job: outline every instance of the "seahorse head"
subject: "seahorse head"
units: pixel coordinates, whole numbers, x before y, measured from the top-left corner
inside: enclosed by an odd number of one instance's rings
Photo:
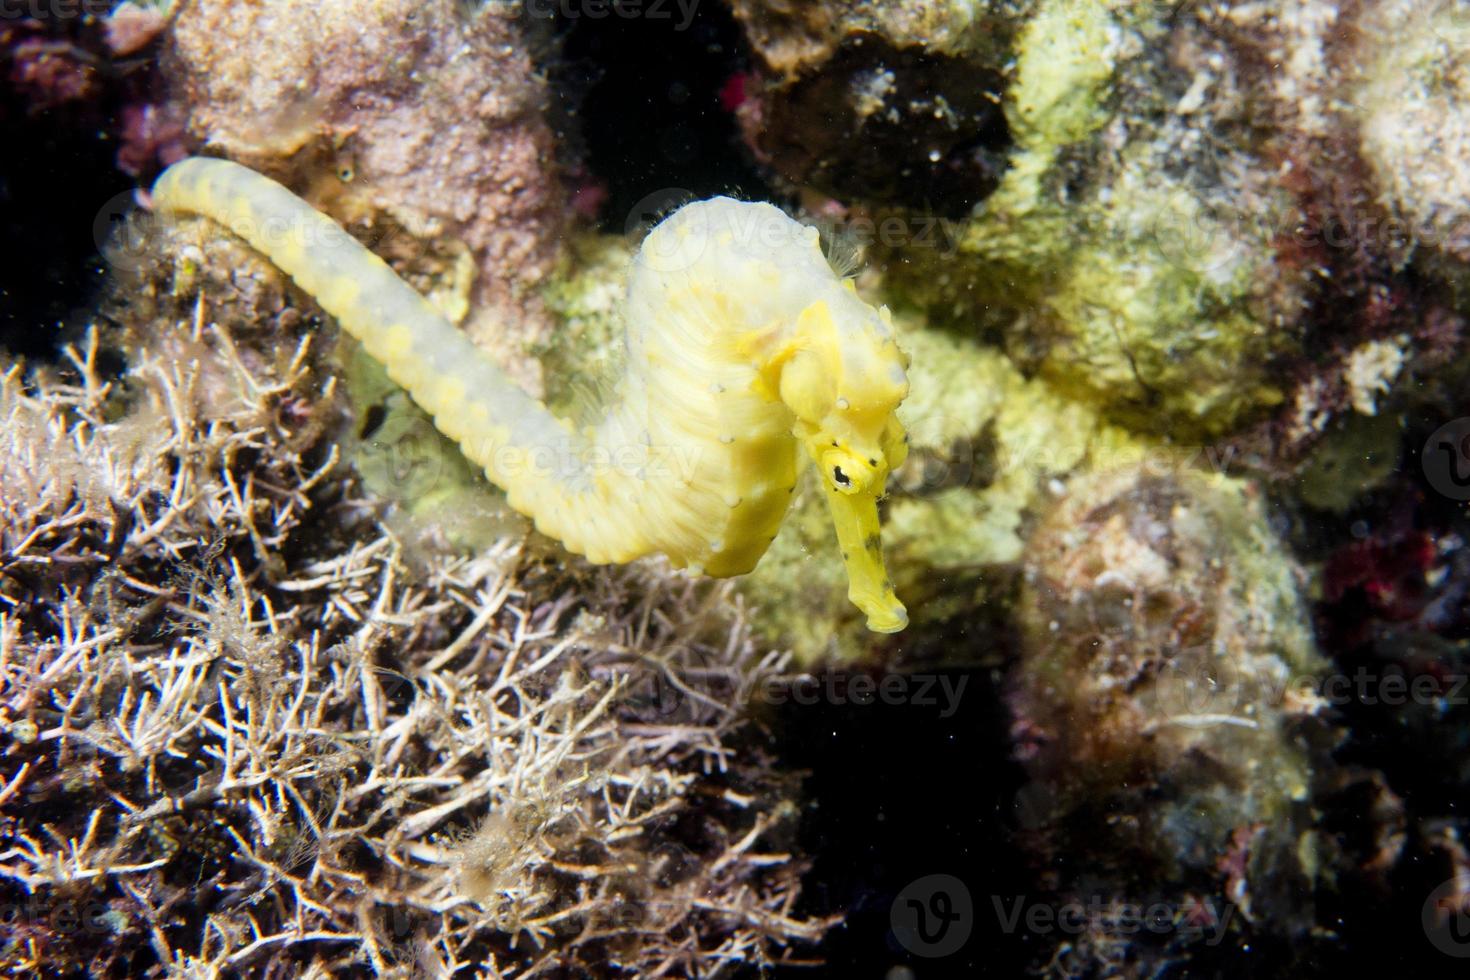
[[[890,472],[904,461],[908,442],[895,410],[908,393],[907,357],[897,345],[887,308],[874,309],[858,298],[849,281],[806,306],[796,320],[789,357],[781,367],[779,390],[781,400],[795,415],[794,432],[817,468],[828,501],[849,578],[849,597],[867,616],[870,630],[896,633],[909,621],[886,573],[880,542],[878,508]]]
[[[730,338],[735,358],[758,373],[754,387],[763,401],[781,401],[792,415],[792,432],[819,471],[849,578],[849,597],[867,616],[869,629],[888,633],[903,629],[909,619],[886,573],[880,545],[878,507],[889,473],[905,459],[906,439],[894,412],[908,392],[907,359],[898,346],[888,312],[864,303],[851,283],[835,274],[822,250],[818,230],[798,222],[771,205],[717,198],[684,206],[654,229],[641,246],[629,285],[629,322],[667,322],[673,330],[706,329],[706,336]]]

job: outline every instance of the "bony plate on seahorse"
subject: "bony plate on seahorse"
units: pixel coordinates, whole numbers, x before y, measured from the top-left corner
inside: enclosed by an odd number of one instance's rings
[[[906,457],[907,438],[894,412],[908,393],[907,357],[899,347],[887,309],[870,306],[830,267],[816,232],[773,206],[718,197],[685,205],[662,221],[644,240],[632,264],[624,310],[626,365],[600,421],[580,429],[527,394],[379,258],[274,180],[223,159],[193,158],[174,164],[157,179],[151,196],[158,211],[195,213],[219,222],[269,258],[321,304],[384,368],[540,530],[595,563],[627,562],[656,552],[703,575],[732,576],[749,572],[767,550],[788,510],[803,455],[818,469],[855,603],[874,632],[898,632],[909,620],[888,579],[881,548],[878,506],[889,474]]]

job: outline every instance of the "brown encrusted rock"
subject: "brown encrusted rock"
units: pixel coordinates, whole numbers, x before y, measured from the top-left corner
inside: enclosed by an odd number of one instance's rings
[[[1033,780],[1021,802],[1033,845],[1048,867],[1074,869],[1107,893],[1137,901],[1184,904],[1194,896],[1215,896],[1214,913],[1223,917],[1227,901],[1236,913],[1275,932],[1299,933],[1312,925],[1311,904],[1288,896],[1311,883],[1313,848],[1309,790],[1329,731],[1317,718],[1322,657],[1316,651],[1291,561],[1284,556],[1248,484],[1187,470],[1157,473],[1144,466],[1079,477],[1034,533],[1028,545],[1020,610],[1024,653],[1013,675],[1011,700],[1019,755]]]
[[[227,156],[282,180],[377,245],[387,230],[410,259],[404,272],[448,314],[510,366],[524,384],[539,386],[537,368],[521,355],[527,345],[544,340],[549,323],[534,286],[555,266],[564,219],[561,194],[550,164],[555,140],[541,113],[544,92],[514,21],[446,0],[266,0],[256,3],[201,0],[181,8],[165,42],[162,61],[200,151]]]
[[[1002,172],[1009,136],[1001,106],[1004,68],[1021,4],[939,0],[884,5],[841,0],[793,3],[788,0],[733,0],[732,6],[757,57],[754,74],[744,80],[738,114],[745,137],[756,157],[791,183],[846,201],[897,204],[961,216],[994,188]]]
[[[758,112],[742,111],[747,137],[758,156],[791,182],[822,191],[839,199],[926,206],[947,215],[963,216],[998,184],[1010,135],[1000,105],[1001,73],[982,59],[938,54],[918,45],[900,47],[875,34],[851,34],[819,68],[790,81],[761,87]]]
[[[849,37],[869,32],[898,47],[919,46],[940,55],[998,55],[1004,51],[1011,31],[1021,11],[1033,5],[1025,0],[1001,0],[983,3],[972,0],[910,0],[904,3],[876,4],[860,0],[731,0],[730,6],[742,24],[756,52],[771,70],[789,78],[804,70],[819,68]]]

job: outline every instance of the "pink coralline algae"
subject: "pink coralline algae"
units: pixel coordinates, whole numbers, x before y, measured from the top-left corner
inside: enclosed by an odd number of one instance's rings
[[[136,177],[155,166],[166,166],[183,158],[187,153],[183,123],[171,106],[146,103],[135,103],[124,107],[119,115],[119,148],[117,154],[117,166],[123,172]]]
[[[0,27],[0,47],[4,48],[9,61],[8,82],[26,98],[30,111],[41,112],[61,105],[86,101],[97,96],[101,89],[96,59],[87,51],[68,40],[28,33],[26,22],[14,27]]]
[[[544,92],[516,22],[446,0],[380,0],[322,5],[297,0],[276,0],[250,5],[204,0],[181,10],[164,43],[163,65],[199,150],[230,157],[284,181],[352,228],[406,233],[410,255],[387,255],[430,279],[417,282],[479,341],[501,356],[528,387],[540,387],[535,366],[515,361],[529,345],[544,340],[548,322],[535,287],[555,266],[565,211],[552,159],[554,138],[542,115]],[[438,257],[427,270],[414,266],[427,255]]]

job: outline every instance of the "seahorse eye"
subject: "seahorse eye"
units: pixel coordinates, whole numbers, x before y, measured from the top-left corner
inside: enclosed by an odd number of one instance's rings
[[[830,489],[841,494],[848,495],[860,493],[870,489],[878,475],[875,467],[866,463],[867,454],[858,455],[844,447],[826,449],[821,455],[820,462],[829,482]]]
[[[839,493],[846,494],[853,494],[860,490],[861,474],[855,472],[851,475],[845,471],[842,464],[832,464],[830,469],[832,489]]]

